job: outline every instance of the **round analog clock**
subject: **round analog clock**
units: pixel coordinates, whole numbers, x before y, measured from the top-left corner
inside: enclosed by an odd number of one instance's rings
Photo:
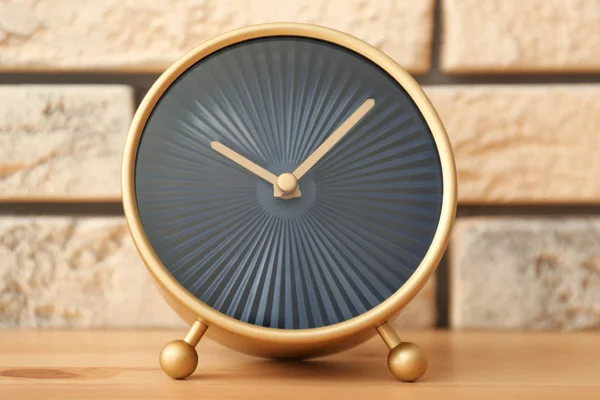
[[[414,343],[402,342],[387,322],[414,297],[435,269],[446,246],[456,207],[455,167],[448,138],[435,111],[416,82],[391,59],[372,46],[341,32],[305,24],[269,24],[244,28],[207,41],[181,58],[158,79],[137,110],[125,147],[123,169],[123,198],[126,217],[137,247],[166,300],[192,327],[185,338],[165,345],[160,358],[162,369],[173,378],[185,378],[195,370],[198,358],[194,347],[205,333],[229,347],[255,355],[276,358],[307,358],[343,350],[379,333],[390,349],[388,364],[395,377],[408,381],[418,379],[426,369],[425,355]]]

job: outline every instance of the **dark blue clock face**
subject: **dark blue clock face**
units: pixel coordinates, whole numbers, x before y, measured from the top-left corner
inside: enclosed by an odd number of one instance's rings
[[[421,113],[401,85],[370,60],[347,49],[322,41],[296,37],[272,37],[243,42],[226,48],[196,63],[177,79],[160,99],[146,124],[139,145],[135,173],[135,192],[143,229],[160,260],[177,281],[202,302],[230,317],[259,326],[287,329],[306,329],[326,326],[349,320],[375,307],[396,292],[416,270],[430,246],[437,228],[442,204],[442,171],[435,141]],[[372,109],[297,182],[303,196],[291,199],[275,198],[273,185],[211,148],[211,142],[217,141],[273,174],[292,172],[368,99],[376,101]]]

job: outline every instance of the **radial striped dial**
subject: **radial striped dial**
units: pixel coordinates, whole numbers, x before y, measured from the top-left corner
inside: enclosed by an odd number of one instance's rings
[[[430,246],[438,224],[442,202],[442,169],[433,136],[418,109],[401,85],[371,61],[347,49],[323,41],[297,37],[274,37],[250,40],[227,47],[199,61],[179,77],[163,95],[147,121],[140,141],[135,169],[135,193],[142,226],[158,258],[181,285],[201,301],[220,312],[241,321],[272,328],[305,329],[326,326],[350,319],[375,307],[396,292],[416,270]],[[218,142],[276,176],[292,172],[368,99],[374,99],[374,106],[328,152],[297,181],[302,196],[288,199],[274,196],[274,185],[211,148],[211,142]]]

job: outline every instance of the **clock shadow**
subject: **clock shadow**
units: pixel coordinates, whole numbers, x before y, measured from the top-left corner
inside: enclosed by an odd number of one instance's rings
[[[389,373],[387,370],[384,357],[382,361],[383,369],[375,369],[370,365],[366,365],[359,360],[351,361],[335,361],[321,360],[299,361],[275,361],[271,360],[259,362],[261,367],[282,378],[301,380],[346,381],[350,379],[375,381],[378,380],[388,380]]]
[[[387,353],[362,352],[364,354],[356,354],[352,357],[346,357],[342,354],[320,359],[306,360],[268,360],[258,359],[249,360],[241,366],[234,379],[250,379],[254,380],[271,379],[275,376],[279,379],[286,379],[300,381],[346,381],[350,380],[363,381],[391,381],[395,380],[388,370],[386,361]]]

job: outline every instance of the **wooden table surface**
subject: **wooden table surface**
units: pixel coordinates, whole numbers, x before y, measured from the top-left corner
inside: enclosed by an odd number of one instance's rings
[[[417,383],[409,384],[395,381],[386,368],[387,349],[378,337],[352,350],[319,360],[304,362],[277,362],[259,359],[236,353],[207,340],[202,341],[198,347],[200,359],[196,373],[186,381],[175,381],[163,375],[158,365],[158,353],[163,344],[173,339],[183,337],[184,332],[172,331],[0,331],[0,399],[145,399],[333,399],[341,398],[400,399],[600,399],[600,333],[492,333],[428,331],[402,333],[403,339],[418,342],[429,356],[430,367],[423,379]]]

